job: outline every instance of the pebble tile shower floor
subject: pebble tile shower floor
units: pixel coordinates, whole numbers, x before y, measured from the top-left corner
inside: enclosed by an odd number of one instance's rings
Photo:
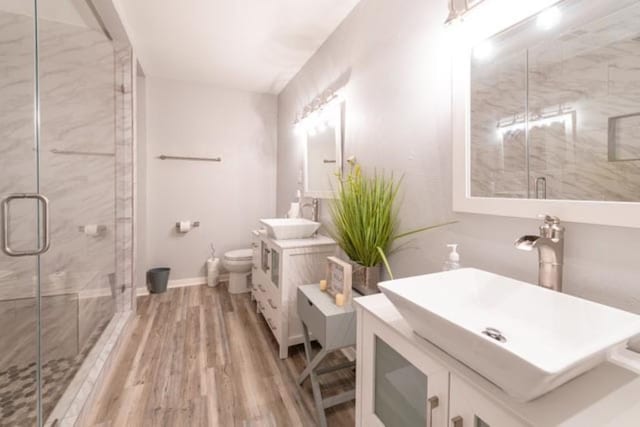
[[[32,426],[36,424],[36,415],[35,411],[36,399],[36,366],[35,362],[22,366],[13,365],[0,373],[0,427]],[[109,322],[105,322],[96,328],[81,351],[74,357],[54,359],[45,363],[42,370],[43,386],[43,412],[45,416],[51,412],[105,328]]]

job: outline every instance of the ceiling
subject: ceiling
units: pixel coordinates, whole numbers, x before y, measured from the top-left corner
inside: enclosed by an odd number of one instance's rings
[[[289,81],[350,12],[360,0],[185,0],[178,2],[174,0],[115,0],[125,26],[135,48],[146,75],[189,81],[210,83],[250,91],[268,93],[279,93]]]

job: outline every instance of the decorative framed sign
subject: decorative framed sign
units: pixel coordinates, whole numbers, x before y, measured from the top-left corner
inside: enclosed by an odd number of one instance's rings
[[[352,265],[334,256],[327,257],[328,264],[327,265],[327,292],[334,297],[338,294],[342,294],[344,298],[344,301],[350,302],[352,285]]]

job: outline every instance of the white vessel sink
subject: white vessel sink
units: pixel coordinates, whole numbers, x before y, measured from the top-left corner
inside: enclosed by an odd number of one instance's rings
[[[311,221],[306,219],[292,218],[280,218],[276,219],[261,219],[260,221],[266,228],[269,236],[278,240],[299,239],[311,237],[319,228],[321,224],[318,222]]]
[[[528,401],[536,398],[603,362],[607,357],[607,351],[640,333],[640,316],[526,283],[476,269],[461,269],[453,271],[384,282],[379,284],[380,289],[391,301],[417,334],[425,338],[503,389],[508,394],[520,401]],[[491,333],[491,337],[482,332],[491,327],[500,332]]]

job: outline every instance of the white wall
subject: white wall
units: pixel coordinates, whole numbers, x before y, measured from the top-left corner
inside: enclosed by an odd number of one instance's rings
[[[147,268],[154,266],[168,266],[172,268],[171,279],[186,279],[204,276],[203,265],[209,254],[209,244],[214,243],[219,257],[227,250],[250,247],[250,231],[256,227],[260,218],[274,216],[275,210],[277,98],[273,95],[258,94],[203,85],[148,77],[146,79],[146,158],[147,210],[146,248]],[[156,158],[161,154],[183,156],[222,157],[222,163],[193,161],[163,160]],[[202,225],[186,234],[176,234],[175,223],[180,220],[198,220]]]
[[[449,51],[452,28],[443,26],[447,13],[447,2],[443,0],[404,0],[401,5],[387,0],[363,0],[279,95],[278,144],[278,181],[277,212],[283,214],[296,193],[298,172],[302,164],[303,147],[294,135],[292,124],[296,115],[310,100],[335,81],[347,77],[346,94],[346,138],[345,156],[354,155],[367,170],[377,168],[404,174],[404,199],[400,213],[402,230],[451,218],[451,76]],[[537,254],[517,251],[512,244],[520,235],[537,233],[538,221],[482,215],[461,214],[456,216],[461,222],[447,230],[421,234],[390,258],[394,274],[400,277],[440,270],[446,254],[445,243],[460,243],[461,263],[535,283],[537,279]],[[567,223],[566,241],[565,288],[567,292],[640,313],[640,230]],[[323,219],[327,219],[327,204],[322,202]]]

